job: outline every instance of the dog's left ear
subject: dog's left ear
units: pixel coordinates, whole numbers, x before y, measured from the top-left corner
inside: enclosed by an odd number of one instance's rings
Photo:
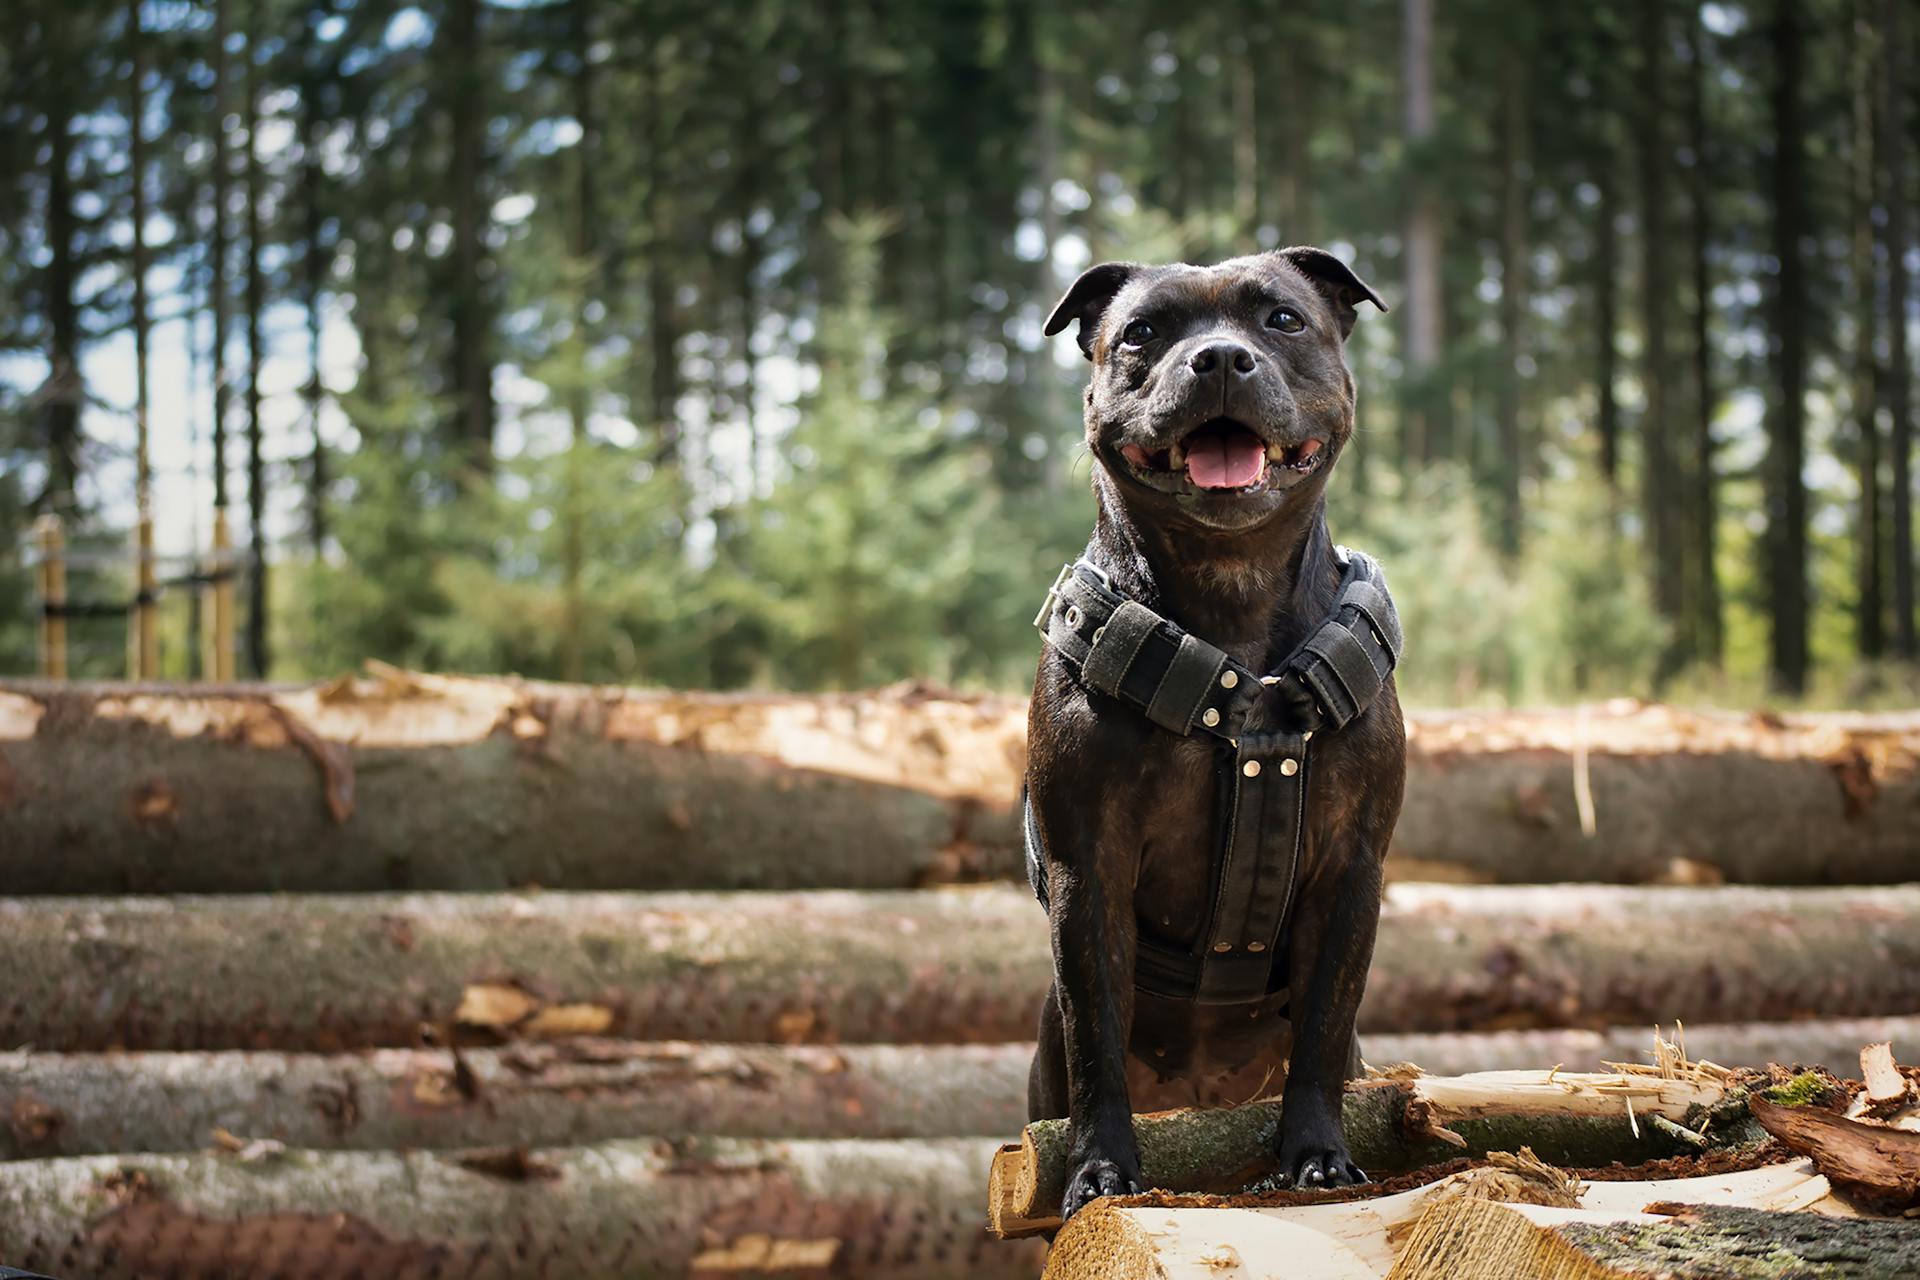
[[[1057,304],[1045,324],[1043,332],[1048,338],[1058,334],[1071,322],[1079,321],[1077,337],[1080,348],[1090,361],[1093,357],[1093,344],[1103,314],[1115,295],[1140,268],[1139,264],[1124,262],[1097,264],[1083,272]]]
[[[1357,320],[1357,307],[1361,301],[1370,302],[1383,314],[1389,309],[1375,291],[1345,263],[1326,250],[1310,246],[1297,246],[1275,251],[1277,255],[1301,272],[1330,305],[1339,324],[1343,340],[1349,336]]]

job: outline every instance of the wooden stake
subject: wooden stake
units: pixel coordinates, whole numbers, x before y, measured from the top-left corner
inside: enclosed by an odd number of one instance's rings
[[[58,611],[67,604],[65,545],[62,523],[57,515],[47,514],[36,523],[35,532],[39,555],[39,588],[43,607],[39,627],[39,666],[41,675],[49,679],[64,680],[69,677],[66,617]]]

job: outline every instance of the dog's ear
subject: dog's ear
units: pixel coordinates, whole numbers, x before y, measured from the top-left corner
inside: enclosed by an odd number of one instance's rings
[[[1303,274],[1330,305],[1339,324],[1343,340],[1349,336],[1357,320],[1357,307],[1361,301],[1370,302],[1384,314],[1389,308],[1374,290],[1345,263],[1326,250],[1310,246],[1297,246],[1276,251],[1277,255]]]
[[[1084,354],[1090,361],[1093,357],[1093,342],[1105,309],[1117,293],[1141,268],[1138,263],[1115,262],[1095,265],[1082,273],[1057,304],[1044,326],[1044,334],[1050,337],[1060,333],[1070,322],[1079,321],[1077,340]]]

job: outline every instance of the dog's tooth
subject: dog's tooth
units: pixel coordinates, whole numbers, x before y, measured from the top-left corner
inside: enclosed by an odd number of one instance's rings
[[[1284,463],[1288,451],[1285,445],[1275,443],[1269,445],[1266,456],[1269,461],[1275,463]]]
[[[1183,470],[1185,465],[1185,456],[1183,447],[1176,442],[1168,449],[1168,469],[1175,471]]]

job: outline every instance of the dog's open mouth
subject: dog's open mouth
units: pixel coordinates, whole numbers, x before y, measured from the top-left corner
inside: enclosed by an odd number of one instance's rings
[[[1222,416],[1199,425],[1167,449],[1151,452],[1136,444],[1126,444],[1120,451],[1136,472],[1159,488],[1191,486],[1201,490],[1234,491],[1255,489],[1272,477],[1274,483],[1285,483],[1314,470],[1321,462],[1325,441],[1313,438],[1292,445],[1270,444],[1244,424]]]

